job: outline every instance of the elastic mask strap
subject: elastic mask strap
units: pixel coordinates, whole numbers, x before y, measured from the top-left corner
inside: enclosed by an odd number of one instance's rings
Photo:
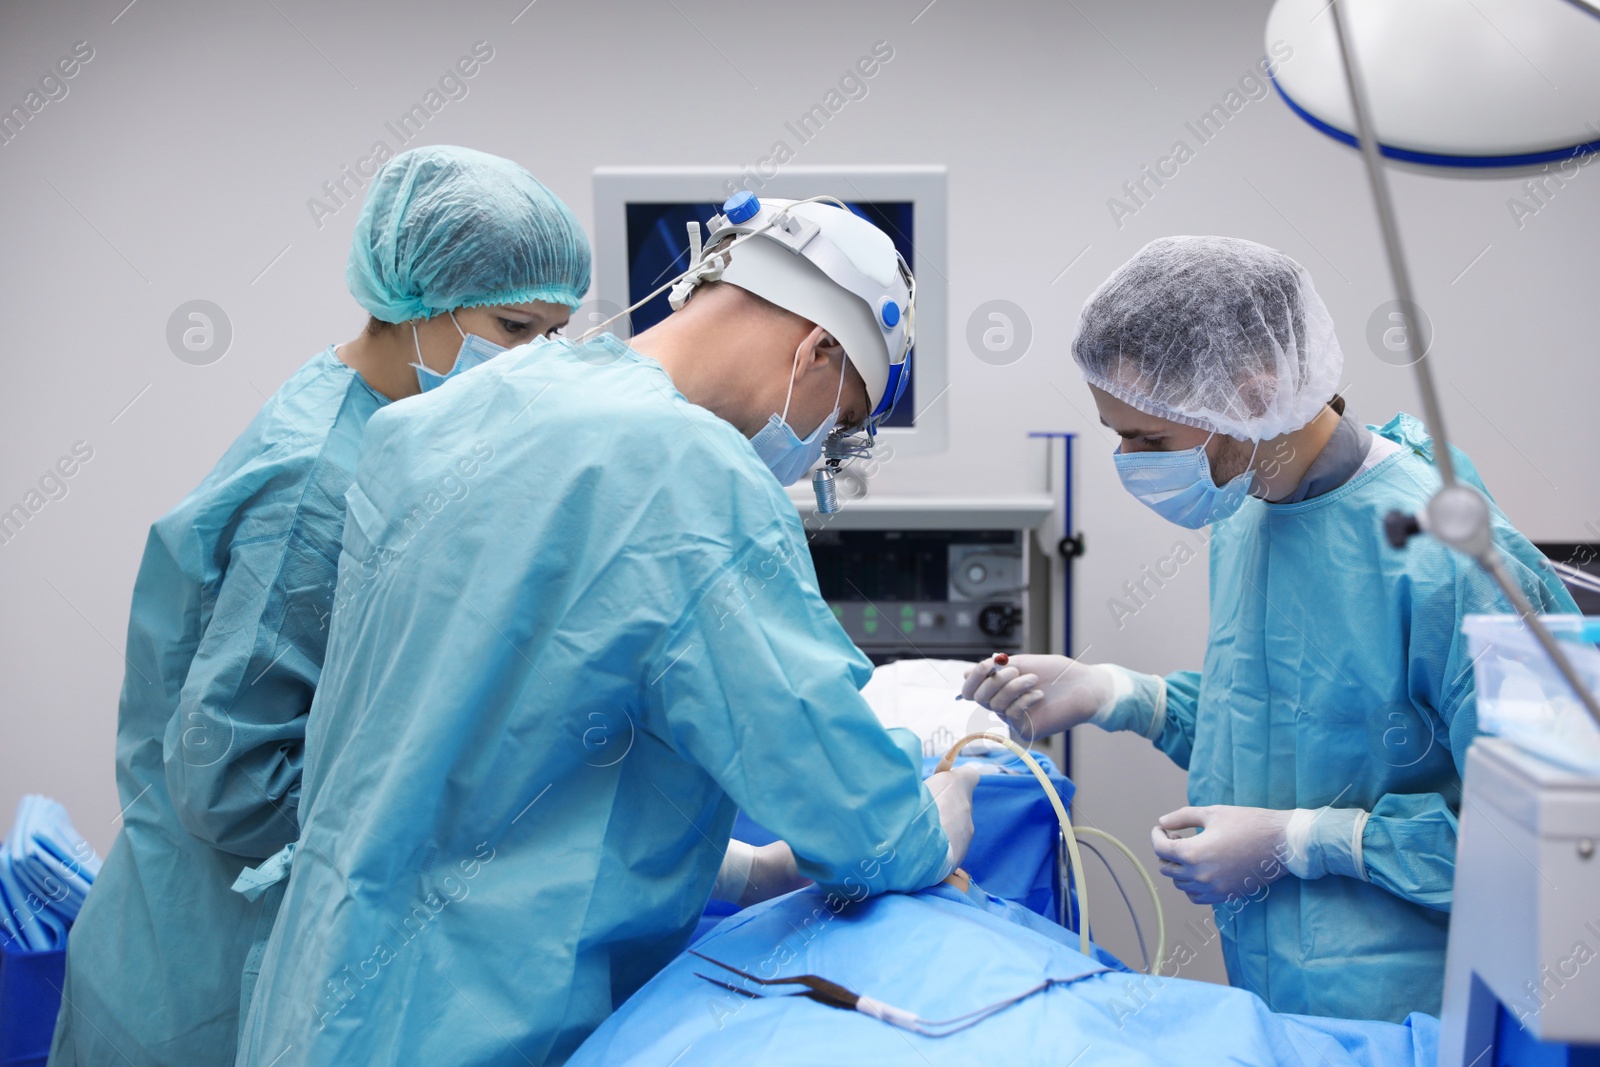
[[[468,335],[462,328],[456,319],[453,310],[448,312],[447,312],[462,338],[464,342]]]
[[[1244,473],[1251,475],[1250,484],[1252,488],[1255,480],[1253,464],[1260,447],[1261,440],[1257,439],[1254,443],[1251,455]],[[1216,431],[1212,431],[1201,447],[1203,456],[1205,446],[1209,444],[1210,440],[1216,436]],[[1212,483],[1216,485],[1216,477],[1213,471],[1211,477]],[[1209,456],[1207,454],[1207,469],[1210,470]],[[1246,494],[1250,494],[1250,489],[1246,488]],[[1219,484],[1217,488],[1223,488]]]
[[[420,342],[415,324],[413,321],[411,328],[413,334],[414,348],[416,355],[416,365],[426,367],[420,351]]]
[[[796,350],[791,367],[791,371],[783,411],[779,418],[787,425],[787,415],[789,408],[796,374],[801,353],[805,348],[807,343],[816,335],[821,328],[816,326],[802,341]]]
[[[842,397],[842,386],[845,376],[848,359],[841,347],[841,372],[836,392],[836,396],[833,411],[837,414],[839,407],[839,403]]]
[[[783,412],[780,418],[787,425],[787,415],[791,400],[796,371],[801,353],[811,339],[820,333],[826,337],[826,331],[820,327],[816,327],[801,344],[797,349],[791,368],[791,374]],[[837,413],[839,401],[842,397],[842,386],[846,371],[846,364],[847,358],[841,350],[841,370],[833,412]]]

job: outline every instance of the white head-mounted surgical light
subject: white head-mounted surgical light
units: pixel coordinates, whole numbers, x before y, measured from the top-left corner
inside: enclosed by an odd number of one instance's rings
[[[836,428],[829,436],[822,467],[813,478],[820,511],[837,511],[832,475],[845,460],[869,453],[877,430],[893,411],[909,381],[909,353],[914,341],[915,280],[889,236],[832,197],[763,201],[744,190],[727,200],[706,226],[704,238],[698,222],[689,223],[690,267],[614,318],[627,314],[668,288],[671,308],[680,310],[700,284],[721,279],[823,328],[837,340],[866,385],[871,411],[860,426]],[[585,333],[586,337],[604,328],[606,322]]]

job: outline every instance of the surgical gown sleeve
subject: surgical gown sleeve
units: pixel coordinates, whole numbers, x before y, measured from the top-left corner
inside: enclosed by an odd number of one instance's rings
[[[1432,708],[1437,717],[1425,742],[1449,746],[1457,771],[1464,774],[1468,748],[1477,734],[1474,666],[1461,625],[1463,616],[1474,613],[1502,613],[1510,609],[1492,578],[1473,563],[1441,546],[1418,538],[1406,550],[1420,558],[1424,553],[1435,558],[1414,561],[1413,572],[1437,577],[1408,583],[1400,608],[1409,615],[1409,642],[1406,652],[1412,702],[1419,708]],[[1459,795],[1387,793],[1378,799],[1360,831],[1360,840],[1341,850],[1353,853],[1345,870],[1330,861],[1330,872],[1362,877],[1401,897],[1441,911],[1450,910],[1457,836]],[[1502,563],[1541,612],[1573,610],[1570,597],[1557,586],[1547,585],[1531,568],[1508,551],[1502,538]],[[1325,832],[1336,836],[1339,823],[1335,822]]]
[[[1193,748],[1201,678],[1199,671],[1178,671],[1163,677],[1135,672],[1115,666],[1128,682],[1127,691],[1122,693],[1110,711],[1093,719],[1096,724],[1109,731],[1119,730],[1136,732],[1150,740],[1179,766],[1187,769]]]
[[[664,640],[648,672],[674,745],[708,773],[746,814],[790,844],[803,875],[855,898],[878,892],[919,889],[937,881],[950,847],[929,794],[859,692],[872,673],[870,664],[845,636],[820,593],[798,523],[777,521],[751,539],[698,594]]]
[[[1506,612],[1509,608],[1492,579],[1473,564],[1440,545],[1419,539],[1408,546],[1407,575],[1394,586],[1391,603],[1376,611],[1400,615],[1410,714],[1371,708],[1375,729],[1397,734],[1395,744],[1447,745],[1458,772],[1464,772],[1467,749],[1477,734],[1474,669],[1460,623],[1465,614]],[[1455,858],[1459,793],[1389,791],[1378,797],[1371,810],[1333,807],[1317,815],[1309,845],[1325,859],[1327,874],[1364,879],[1402,898],[1444,912],[1450,908]],[[1201,674],[1185,670],[1161,677],[1126,672],[1132,687],[1098,723],[1105,728],[1139,732],[1186,769],[1192,752]],[[1574,611],[1570,597],[1551,580],[1542,579],[1520,554],[1533,549],[1520,539],[1501,535],[1502,561],[1536,607],[1543,612]],[[1373,657],[1376,651],[1352,650]]]
[[[254,860],[268,856],[298,837],[298,806],[306,720],[326,645],[325,619],[337,566],[297,523],[288,534],[233,543],[205,626],[164,739],[167,784],[181,824],[193,835],[224,851]]]

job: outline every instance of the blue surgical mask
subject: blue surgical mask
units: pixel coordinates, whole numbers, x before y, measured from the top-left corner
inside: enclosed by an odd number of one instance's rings
[[[1119,448],[1113,455],[1118,474],[1124,486],[1132,495],[1164,518],[1182,527],[1196,529],[1224,520],[1235,513],[1248,495],[1254,474],[1249,468],[1223,486],[1216,485],[1210,470],[1208,458],[1203,444],[1184,451],[1123,453]]]
[[[806,438],[801,439],[786,421],[794,383],[794,368],[798,366],[800,355],[813,338],[809,336],[797,350],[783,412],[771,414],[768,423],[750,440],[758,455],[782,484],[788,486],[797,482],[820,462],[827,437],[837,423],[845,369],[842,355],[840,380],[833,409]]]
[[[484,363],[507,350],[477,335],[466,333],[460,326],[452,311],[449,315],[463,339],[454,364],[448,372],[441,374],[430,369],[423,363],[415,325],[411,326],[417,354],[417,362],[413,364],[421,391],[427,392],[469,369]]]

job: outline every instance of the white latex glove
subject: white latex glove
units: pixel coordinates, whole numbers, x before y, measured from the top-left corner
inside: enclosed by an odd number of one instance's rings
[[[1219,904],[1237,896],[1253,896],[1265,886],[1291,872],[1283,861],[1287,826],[1294,811],[1223,805],[1185,807],[1161,817],[1151,833],[1153,851],[1163,862],[1160,871],[1195,904]],[[1202,831],[1190,837],[1172,838],[1167,833],[1197,827]]]
[[[787,843],[781,841],[761,846],[755,846],[731,839],[712,891],[713,898],[745,908],[810,884],[810,880],[799,875],[794,855]]]
[[[1110,713],[1123,688],[1131,692],[1131,685],[1115,668],[1105,665],[1088,665],[1060,655],[1018,655],[1011,655],[1007,666],[999,668],[992,677],[986,677],[995,666],[992,657],[980,663],[967,673],[961,695],[1002,716],[1018,737],[1029,742],[1090,721],[1099,713]]]
[[[938,810],[941,824],[949,841],[946,864],[935,881],[941,881],[956,869],[964,859],[974,834],[971,800],[973,792],[981,773],[973,764],[962,764],[949,771],[935,773],[924,780]]]

